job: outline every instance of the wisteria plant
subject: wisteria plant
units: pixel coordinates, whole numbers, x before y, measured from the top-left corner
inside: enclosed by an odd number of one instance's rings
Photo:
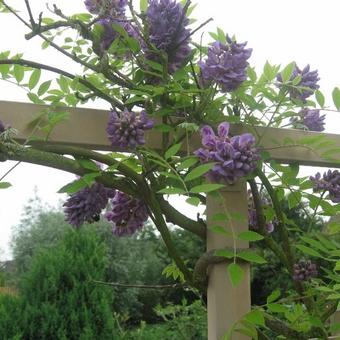
[[[70,195],[64,205],[65,219],[76,228],[103,218],[112,224],[113,237],[127,237],[139,232],[150,219],[159,232],[173,261],[173,277],[180,277],[200,295],[205,297],[207,286],[207,267],[224,261],[232,283],[237,286],[243,279],[242,263],[246,262],[258,267],[275,260],[281,264],[280,270],[289,284],[284,288],[277,287],[262,306],[253,306],[253,310],[237,322],[226,337],[236,330],[256,339],[293,339],[326,338],[335,332],[340,325],[329,323],[329,318],[336,312],[340,298],[340,225],[333,216],[340,212],[340,173],[334,169],[310,177],[299,174],[299,166],[295,163],[282,165],[273,157],[274,151],[299,147],[337,167],[339,149],[334,141],[321,133],[309,134],[296,140],[289,137],[273,142],[270,148],[263,142],[271,128],[323,132],[325,123],[325,112],[340,109],[340,91],[337,87],[332,93],[335,109],[326,105],[324,94],[319,90],[319,72],[308,65],[300,68],[294,61],[286,66],[265,64],[262,71],[250,65],[252,52],[255,48],[220,29],[205,35],[208,45],[202,44],[201,35],[210,19],[201,24],[190,18],[195,6],[188,0],[139,0],[85,0],[81,13],[71,15],[55,5],[42,9],[41,14],[33,13],[29,0],[24,0],[26,12],[17,11],[10,0],[0,0],[0,12],[13,14],[27,29],[26,39],[42,39],[42,49],[51,48],[66,56],[82,70],[75,74],[46,64],[24,59],[20,51],[0,53],[0,77],[23,88],[31,102],[48,106],[30,125],[33,132],[23,145],[17,142],[18,131],[0,117],[0,160],[33,163],[74,173],[76,179],[60,189]],[[220,236],[250,241],[250,249],[245,253],[238,249],[220,249],[203,255],[194,268],[188,268],[186,259],[180,257],[169,233],[169,223],[182,228],[205,240],[208,225],[204,214],[197,214],[197,219],[190,218],[169,201],[169,195],[178,195],[190,205],[192,210],[203,211],[209,195],[222,200],[221,190],[235,186],[241,183],[248,183],[248,216],[234,216],[228,213],[213,217],[223,225],[211,229]],[[113,149],[105,153],[68,145],[55,144],[49,138],[54,127],[68,120],[67,107],[74,107],[99,99],[106,103],[108,116],[107,127],[102,132]],[[286,216],[283,207],[288,202],[289,209],[299,207],[311,223],[307,230]],[[238,234],[225,229],[230,219],[248,220],[249,232]],[[315,217],[320,218],[323,228],[313,228]],[[3,175],[0,180],[0,189],[10,185]],[[158,138],[158,143],[148,144],[150,134]]]

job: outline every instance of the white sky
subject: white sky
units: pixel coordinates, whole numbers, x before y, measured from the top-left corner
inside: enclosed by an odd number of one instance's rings
[[[248,46],[254,49],[250,63],[260,71],[266,60],[276,64],[286,64],[294,60],[301,67],[309,63],[312,69],[319,69],[321,90],[325,93],[331,106],[330,94],[333,88],[340,85],[340,45],[338,37],[340,30],[339,14],[340,10],[340,2],[332,0],[275,0],[200,0],[193,16],[202,22],[211,17],[215,20],[203,30],[209,32],[218,26],[231,35],[235,34],[239,42],[248,41]],[[63,197],[55,192],[66,183],[72,180],[73,176],[62,172],[31,165],[21,164],[5,180],[12,183],[13,187],[6,190],[0,190],[0,247],[4,252],[0,257],[6,258],[10,257],[9,244],[12,226],[18,223],[23,205],[33,194],[34,187],[38,186],[38,192],[45,202],[55,205]],[[74,64],[69,62],[51,49],[40,51],[41,40],[36,38],[27,43],[23,36],[27,32],[26,28],[11,15],[0,14],[0,51],[10,50],[15,53],[24,52],[24,58],[65,68],[74,72]],[[27,101],[26,92],[5,82],[0,81],[0,100]],[[82,0],[55,0],[48,3],[54,3],[67,14],[86,11]],[[332,113],[327,116],[326,132],[338,133],[340,113]],[[47,0],[31,0],[37,16],[42,9],[47,14],[45,4]],[[23,7],[24,0],[6,0],[11,6],[18,8]],[[0,163],[0,177],[14,163]],[[104,108],[101,103],[97,108]],[[199,33],[195,39],[199,39]]]

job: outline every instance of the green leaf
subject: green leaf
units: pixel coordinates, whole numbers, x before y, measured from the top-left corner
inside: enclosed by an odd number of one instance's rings
[[[274,313],[283,313],[287,312],[288,308],[280,304],[276,303],[271,303],[267,305],[268,310]]]
[[[301,80],[302,80],[302,76],[301,75],[297,75],[292,81],[292,84],[296,86],[296,85],[300,84]]]
[[[83,168],[97,172],[101,171],[100,170],[96,163],[92,161],[87,159],[81,159],[80,157],[77,161]]]
[[[331,257],[340,257],[340,249],[336,250],[331,250],[329,254],[330,254]]]
[[[237,254],[237,258],[238,257],[246,261],[261,264],[267,263],[267,261],[261,256],[252,251],[248,250],[246,250]]]
[[[263,74],[268,81],[272,81],[277,75],[277,73],[278,67],[274,65],[270,65],[268,61],[267,60],[264,66],[263,73]]]
[[[147,11],[148,5],[148,0],[140,0],[140,11],[143,13]]]
[[[253,310],[245,315],[245,319],[250,322],[256,325],[265,326],[264,312],[260,310]]]
[[[320,242],[316,240],[306,236],[301,236],[301,239],[305,242],[309,244],[314,248],[324,252],[327,253],[328,253],[328,249]]]
[[[335,87],[332,93],[333,102],[335,106],[337,109],[338,111],[340,108],[340,90],[337,86],[336,89]]]
[[[320,106],[321,107],[323,108],[325,104],[325,98],[321,91],[320,90],[316,90],[315,93],[315,97],[317,101]]]
[[[327,298],[327,300],[336,300],[340,299],[340,293],[336,293],[334,294],[330,294]]]
[[[199,125],[198,125],[194,123],[184,122],[176,126],[179,128],[182,128],[188,130],[186,131],[197,132],[199,129]]]
[[[288,82],[289,81],[296,66],[295,62],[292,62],[286,66],[281,73],[282,81],[284,83]]]
[[[280,297],[281,293],[279,289],[277,289],[273,291],[267,298],[267,304],[271,303],[275,301]]]
[[[5,65],[0,65],[0,72],[3,78],[5,78],[8,74],[12,65],[4,64]],[[7,51],[0,53],[0,59],[8,59],[10,54],[10,51]]]
[[[299,187],[301,189],[299,190],[304,190],[313,188],[314,184],[311,180],[307,180],[303,182],[302,182]]]
[[[231,251],[223,249],[219,249],[215,251],[214,255],[217,256],[224,257],[230,259],[232,259],[234,257],[234,253]]]
[[[43,82],[41,85],[40,84],[37,94],[38,92],[38,96],[42,96],[49,88],[51,84],[51,80]]]
[[[59,188],[58,193],[67,193],[71,195],[88,186],[86,182],[82,179],[78,179],[64,186],[60,189]]]
[[[238,265],[234,263],[230,263],[227,268],[229,276],[230,279],[232,284],[234,287],[238,285],[242,280],[244,276],[244,273],[241,267]]]
[[[5,65],[0,65],[0,72],[3,78],[5,78],[8,74],[10,69],[10,65],[3,64]],[[0,57],[1,59],[1,55]]]
[[[336,250],[337,248],[337,247],[334,243],[329,240],[324,236],[320,234],[317,234],[316,236],[324,246],[330,250]]]
[[[170,157],[175,156],[180,149],[182,145],[182,143],[177,143],[179,144],[175,144],[170,147],[165,153],[164,158],[167,159],[172,158]]]
[[[258,340],[258,334],[256,326],[248,321],[248,320],[243,319],[237,324],[233,332],[239,334],[245,335],[247,339]],[[233,340],[234,338],[234,336],[228,334],[229,338],[225,338],[222,340]]]
[[[208,164],[204,164],[200,165],[187,174],[184,180],[186,181],[190,181],[197,178],[202,176],[214,167],[215,163],[206,163]]]
[[[222,29],[218,27],[217,30],[218,39],[221,43],[225,44],[227,43],[226,39],[226,35]]]
[[[69,94],[65,97],[65,99],[66,103],[72,106],[76,106],[76,105],[79,101],[79,100],[75,95]]]
[[[158,193],[165,194],[170,194],[168,195],[175,194],[184,194],[185,192],[186,191],[180,188],[170,187],[172,188],[165,188],[158,191]]]
[[[222,226],[218,225],[214,225],[214,226],[209,227],[210,230],[215,233],[224,235],[228,236],[232,234],[228,231]]]
[[[12,186],[11,183],[7,182],[0,182],[0,189],[6,189]]]
[[[36,86],[40,79],[41,74],[41,70],[39,69],[35,69],[32,73],[29,80],[28,86],[31,91],[35,86]]]
[[[186,159],[183,161],[176,167],[178,171],[181,170],[187,169],[188,168],[192,166],[197,163],[198,159],[194,157],[193,157]]]
[[[319,286],[321,287],[316,287],[316,289],[322,292],[333,293],[334,291],[334,290],[325,286]]]
[[[243,231],[245,232],[240,232],[237,237],[238,239],[246,241],[258,241],[263,239],[264,237],[256,232],[252,231]]]
[[[304,253],[315,257],[323,258],[323,256],[317,251],[311,248],[304,245],[296,245],[297,248]]]
[[[20,65],[14,65],[14,69],[13,70],[14,76],[18,83],[19,83],[23,80],[24,76],[24,67]]]
[[[50,42],[46,40],[46,41],[43,42],[41,46],[43,50],[44,49],[45,49],[50,46]]]
[[[177,174],[170,172],[164,171],[160,171],[159,174],[164,176],[165,177],[171,178],[177,180],[179,179]]]
[[[328,223],[327,226],[330,235],[334,235],[340,233],[340,222],[338,221],[332,221]]]
[[[256,82],[257,78],[257,75],[255,69],[251,67],[248,67],[247,72],[248,77],[249,77],[252,82]]]
[[[301,201],[302,196],[301,192],[297,191],[290,193],[287,198],[288,202],[288,205],[290,209],[291,209],[297,206]]]
[[[75,14],[71,16],[71,20],[72,19],[78,20],[76,19],[86,22],[88,22],[93,19],[92,18],[91,14],[85,13],[77,13],[79,14]]]
[[[67,78],[65,76],[61,75],[59,79],[57,79],[58,85],[59,83],[60,88],[64,93],[65,94],[70,92],[68,83],[69,83]]]
[[[190,17],[191,14],[195,8],[196,8],[197,4],[195,4],[191,6],[190,5],[186,13],[187,17]]]
[[[156,62],[150,60],[146,60],[146,62],[150,67],[156,71],[158,71],[162,73],[163,71],[163,66],[160,64]]]
[[[44,104],[44,101],[40,99],[37,95],[31,92],[27,93],[28,98],[34,103],[37,104]]]
[[[336,271],[340,271],[340,261],[337,261],[334,269]]]
[[[228,221],[229,219],[227,215],[223,213],[216,213],[218,214],[214,214],[212,217],[212,220],[215,221]]]
[[[194,187],[190,189],[190,192],[195,193],[208,193],[222,188],[226,186],[225,185],[219,184],[203,184]]]
[[[190,197],[186,199],[186,201],[187,203],[192,205],[194,206],[198,206],[200,203],[201,202],[199,198],[197,197]]]
[[[95,172],[96,173],[90,173],[86,174],[81,178],[89,187],[95,182],[95,178],[96,178],[101,175],[100,174],[99,172]],[[96,170],[98,171],[98,169]]]
[[[219,39],[217,34],[213,32],[209,32],[209,34],[214,40],[218,41],[218,39]]]

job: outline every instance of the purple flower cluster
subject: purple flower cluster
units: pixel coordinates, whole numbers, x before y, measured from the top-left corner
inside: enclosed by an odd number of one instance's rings
[[[145,130],[153,128],[153,121],[148,118],[146,112],[142,110],[139,115],[126,109],[124,111],[119,113],[113,110],[110,114],[109,122],[107,128],[108,137],[113,147],[126,148],[134,149],[138,145],[142,145],[145,143],[144,134]]]
[[[294,264],[294,268],[293,279],[296,281],[308,281],[312,278],[317,276],[318,275],[318,271],[317,270],[316,265],[309,260],[300,260],[298,263]]]
[[[125,30],[129,37],[136,38],[134,39],[139,39],[139,36],[137,30],[129,21],[125,20],[113,20],[110,18],[103,18],[98,21],[98,25],[99,23],[103,28],[103,33],[101,39],[100,46],[103,51],[108,50],[113,42],[115,40],[120,37],[120,33],[115,30],[112,25],[113,24],[119,25],[120,26]]]
[[[292,118],[291,120],[295,128],[297,124],[301,124],[306,127],[311,131],[316,131],[320,132],[324,130],[325,120],[325,115],[320,115],[320,110],[316,109],[312,109],[304,108],[299,113],[299,118]]]
[[[148,218],[148,214],[146,206],[143,201],[133,198],[126,194],[120,191],[116,191],[115,195],[111,201],[112,207],[111,211],[109,211],[104,215],[108,221],[113,222],[113,234],[120,236],[124,236],[131,235],[135,233],[141,229]]]
[[[255,139],[252,134],[247,133],[229,138],[228,136],[229,130],[229,123],[225,122],[218,125],[218,135],[216,136],[214,130],[209,126],[204,126],[201,130],[203,148],[198,149],[195,153],[200,159],[202,163],[212,162],[216,163],[212,169],[207,173],[207,177],[214,182],[225,182],[229,184],[236,183],[237,179],[249,175],[256,168],[256,164],[260,157],[257,149],[254,147],[255,143]]]
[[[112,23],[120,26],[127,32],[128,36],[139,40],[139,35],[137,29],[130,22],[125,15],[125,11],[128,1],[126,0],[85,0],[85,4],[90,13],[97,14],[101,17],[100,18],[97,23],[99,25],[103,27],[103,32],[101,38],[100,47],[102,52],[109,49],[114,40],[120,37],[119,32],[113,28]]]
[[[149,40],[157,49],[165,52],[168,57],[168,69],[170,73],[173,73],[182,66],[186,58],[190,55],[191,49],[189,45],[190,41],[190,29],[187,28],[189,21],[182,5],[174,0],[149,0],[149,6],[146,14],[149,31]],[[151,51],[149,47],[145,46],[146,55],[148,59],[158,61],[157,53]]]
[[[96,183],[91,186],[84,188],[70,196],[63,206],[65,207],[64,212],[66,216],[66,221],[77,228],[86,222],[91,223],[98,220],[99,216],[101,212],[106,206],[110,197],[113,197],[114,191],[111,189],[105,188],[101,183]]]
[[[339,203],[340,201],[340,173],[337,169],[333,171],[329,170],[328,171],[324,173],[322,177],[320,173],[318,172],[314,177],[312,176],[311,175],[310,180],[314,182],[314,191],[328,191],[330,200],[335,203]]]
[[[102,17],[110,17],[112,18],[121,17],[125,15],[125,8],[128,2],[127,0],[85,0],[85,5],[88,11],[93,14],[97,14]]]
[[[310,66],[308,65],[302,70],[297,66],[296,66],[291,76],[290,81],[294,80],[298,76],[302,77],[296,87],[290,87],[289,91],[291,98],[299,99],[305,102],[307,98],[313,94],[319,87],[317,83],[320,79],[318,76],[318,70],[310,71]],[[277,77],[278,82],[282,82],[282,77],[280,73]]]
[[[220,85],[223,92],[231,92],[238,88],[247,78],[246,70],[249,65],[247,61],[250,57],[253,49],[245,49],[246,43],[239,44],[232,40],[227,35],[227,40],[228,44],[224,44],[220,42],[214,42],[208,51],[208,57],[205,62],[200,62],[201,74],[204,84],[208,84],[213,81]]]
[[[253,199],[251,194],[248,190],[248,221],[249,229],[255,231],[259,230],[258,229],[258,224],[257,220],[256,211]],[[271,220],[266,223],[266,229],[267,233],[272,233],[274,230],[274,224]],[[268,206],[269,204],[268,200],[266,198],[262,197],[261,196],[261,200],[262,206]]]
[[[113,234],[120,236],[131,235],[141,229],[148,218],[148,214],[146,206],[143,201],[133,198],[122,192],[106,188],[100,183],[96,183],[91,186],[83,189],[70,196],[64,204],[64,212],[66,216],[66,221],[75,227],[79,227],[86,222],[91,223],[99,220],[102,210],[105,209],[110,201],[112,209],[105,213],[105,217],[109,222],[113,222]]]

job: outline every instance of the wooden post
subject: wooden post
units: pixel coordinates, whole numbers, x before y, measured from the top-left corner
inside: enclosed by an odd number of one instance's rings
[[[330,319],[330,323],[333,324],[340,324],[340,311],[336,311],[331,317]],[[334,335],[334,339],[339,339],[340,337],[340,331],[336,331]]]
[[[224,335],[230,327],[251,309],[250,292],[250,267],[247,263],[241,265],[245,274],[243,280],[237,287],[233,287],[228,276],[226,263],[212,266],[209,270],[208,297],[208,340],[221,340]],[[208,224],[207,239],[207,250],[219,249],[227,247],[233,249],[233,238],[224,236],[208,229],[215,225],[221,225],[228,231],[234,230],[236,234],[242,231],[248,230],[247,215],[248,217],[247,204],[247,196],[246,183],[242,182],[232,186],[230,186],[221,192],[224,203],[208,194],[207,201],[207,220]],[[218,213],[225,213],[226,206],[229,214],[237,213],[244,217],[244,221],[237,220],[233,219],[222,224],[213,220],[213,216]],[[233,334],[233,340],[241,340],[250,339],[247,336],[237,333]],[[236,241],[237,248],[248,248],[248,242],[240,241]]]

